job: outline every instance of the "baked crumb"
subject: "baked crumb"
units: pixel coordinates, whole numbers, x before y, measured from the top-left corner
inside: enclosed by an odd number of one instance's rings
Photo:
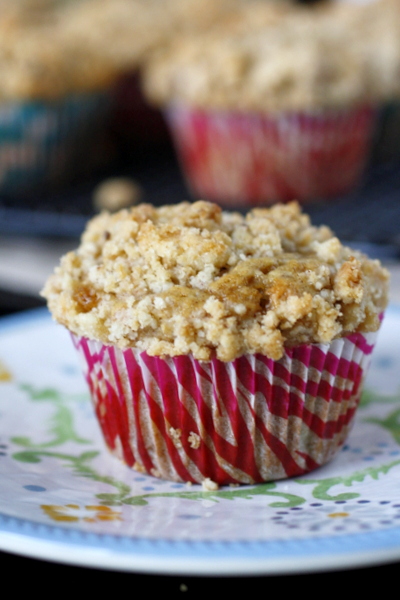
[[[188,440],[190,447],[194,449],[198,449],[200,446],[201,439],[199,435],[191,431],[188,437]]]
[[[93,195],[93,202],[94,206],[98,211],[105,210],[113,212],[132,206],[138,203],[142,195],[142,191],[139,185],[129,178],[111,178],[104,181],[95,188]]]
[[[282,357],[285,348],[304,343],[326,343],[348,333],[374,331],[379,328],[379,316],[387,305],[389,273],[379,263],[341,244],[328,227],[313,227],[296,202],[251,210],[246,216],[221,210],[216,204],[200,201],[156,208],[146,203],[114,214],[102,213],[89,223],[77,252],[68,253],[42,290],[54,318],[76,334],[123,348],[135,347],[157,356],[174,356],[190,354],[199,361],[208,361],[215,357],[226,362],[248,353],[259,353],[276,360]],[[190,443],[197,443],[192,435]]]
[[[181,439],[182,432],[181,429],[174,429],[173,427],[169,427],[169,432],[170,436],[173,441],[176,448],[182,448],[182,444]]]
[[[135,462],[133,466],[133,469],[141,473],[145,473],[147,472],[143,465],[137,462]]]
[[[202,487],[204,491],[215,491],[219,489],[219,485],[215,482],[208,478],[206,478],[202,483]]]

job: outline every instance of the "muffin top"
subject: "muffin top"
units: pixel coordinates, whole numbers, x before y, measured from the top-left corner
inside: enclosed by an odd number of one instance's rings
[[[388,302],[388,273],[380,263],[342,245],[327,226],[314,227],[295,202],[266,209],[254,209],[245,216],[238,213],[223,211],[213,203],[200,201],[156,208],[146,203],[114,214],[102,213],[90,221],[77,251],[66,254],[42,292],[55,319],[76,334],[123,348],[134,347],[147,351],[150,355],[169,356],[192,354],[196,359],[207,361],[215,356],[223,361],[230,361],[246,353],[259,353],[278,360],[284,354],[284,348],[304,343],[327,343],[350,332],[378,330],[379,316]]]
[[[64,6],[62,0],[20,0],[14,4],[3,0],[4,4],[0,5],[0,71],[2,84],[0,90],[0,100],[7,101],[53,100],[71,93],[97,91],[107,87],[115,80],[116,74],[115,68],[101,62],[96,53],[78,40],[78,36],[69,28]],[[80,4],[77,0],[70,4],[74,6]]]
[[[168,44],[170,40],[185,32],[201,30],[210,26],[230,10],[234,4],[244,0],[137,0],[26,0],[0,0],[0,71],[2,84],[0,94],[2,100],[28,100],[57,98],[69,93],[101,90],[113,83],[124,73],[135,69],[154,50]]]
[[[235,15],[234,19],[238,19],[238,11],[244,4],[256,0],[76,0],[65,4],[59,11],[63,27],[74,40],[75,44],[97,57],[106,66],[112,67],[120,72],[124,70],[137,68],[156,50],[164,49],[172,42],[184,35],[192,36],[196,33],[204,32],[219,22],[225,23],[232,19],[231,14]],[[270,2],[273,0],[263,0],[263,2]]]
[[[210,109],[289,111],[333,108],[380,101],[398,95],[400,86],[400,3],[396,0],[380,0],[362,5],[328,2],[310,6],[292,5],[253,1],[237,8],[226,23],[221,22],[205,34],[182,37],[168,48],[152,57],[144,69],[144,87],[149,99],[156,104],[175,103],[187,103],[193,107]]]

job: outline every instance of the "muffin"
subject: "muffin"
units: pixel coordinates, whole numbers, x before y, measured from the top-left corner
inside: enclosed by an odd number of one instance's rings
[[[341,5],[326,3],[309,6],[279,6],[251,1],[242,11],[243,18],[226,26],[217,26],[207,33],[178,40],[175,45],[151,58],[144,69],[144,87],[150,100],[164,108],[172,132],[183,169],[194,195],[231,205],[254,205],[297,198],[301,201],[324,199],[345,194],[359,185],[368,162],[377,121],[378,108],[386,97],[393,92],[393,82],[399,79],[395,60],[385,61],[385,28],[375,23],[374,12],[369,6]],[[393,2],[376,2],[387,15],[386,22],[392,22],[391,31],[395,33],[400,12]],[[398,41],[392,53],[400,56]]]
[[[81,358],[95,409],[106,442],[111,451],[136,470],[170,480],[188,482],[251,483],[296,476],[316,468],[331,459],[344,442],[351,427],[388,294],[388,273],[379,263],[342,245],[327,227],[313,227],[296,202],[252,211],[245,216],[221,210],[216,204],[201,201],[155,208],[147,203],[115,214],[102,213],[90,221],[77,251],[68,253],[42,290],[54,318],[69,330]]]
[[[378,121],[374,138],[371,162],[372,166],[394,163],[400,161],[400,151],[398,141],[400,134],[400,41],[398,33],[400,26],[400,4],[395,0],[375,0],[364,7],[362,11],[363,20],[361,24],[362,40],[360,35],[360,50],[367,59],[370,69],[371,88],[378,94],[379,106]],[[355,15],[344,10],[349,26],[358,31],[360,24]]]
[[[100,146],[110,103],[109,89],[115,74],[99,62],[94,55],[82,51],[66,33],[55,2],[26,2],[2,6],[2,18],[0,22],[0,69],[2,85],[0,91],[0,159],[1,163],[0,188],[2,194],[11,196],[30,191],[37,186],[65,184],[79,172],[92,168]]]
[[[159,110],[149,104],[143,96],[139,83],[138,71],[141,65],[156,50],[167,47],[171,41],[188,32],[203,31],[225,15],[241,0],[167,0],[86,0],[81,2],[67,3],[60,10],[65,30],[79,48],[97,58],[99,63],[116,74],[116,83],[113,95],[111,130],[114,137],[125,150],[143,152],[143,146],[167,141],[168,134],[164,120]]]

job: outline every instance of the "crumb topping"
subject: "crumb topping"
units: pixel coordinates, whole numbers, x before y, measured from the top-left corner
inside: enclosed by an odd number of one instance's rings
[[[182,448],[182,444],[181,439],[182,433],[181,429],[175,429],[171,427],[170,426],[169,431],[170,436],[173,441],[176,448]]]
[[[219,489],[219,485],[215,482],[209,478],[205,478],[202,483],[203,492],[204,491],[208,491],[206,492],[212,491],[216,491]]]
[[[201,439],[199,435],[194,432],[190,432],[189,437],[188,435],[188,440],[190,447],[194,449],[198,449],[199,448],[201,443]]]
[[[144,204],[114,214],[102,213],[89,223],[78,249],[65,255],[42,292],[55,319],[76,334],[123,348],[136,347],[147,351],[150,355],[167,356],[191,354],[198,360],[208,361],[215,356],[223,361],[230,361],[246,353],[259,353],[278,360],[286,347],[306,343],[326,343],[349,332],[378,330],[380,314],[387,304],[389,275],[380,263],[342,245],[327,226],[315,227],[295,202],[251,211],[246,215],[221,210],[216,204],[199,201],[157,208]]]
[[[365,103],[374,103],[400,95],[400,42],[398,34],[400,23],[400,5],[397,0],[380,0],[363,4],[332,2],[320,3],[315,6],[287,5],[283,3],[279,6],[266,2],[249,2],[226,23],[222,22],[206,33],[179,38],[166,49],[150,58],[144,72],[144,86],[149,99],[159,105],[182,103],[198,108],[220,110],[288,111],[342,108]]]
[[[189,32],[203,30],[228,13],[238,0],[147,0],[75,0],[71,2],[46,0],[1,0],[0,39],[0,68],[2,85],[0,91],[0,98],[4,101],[44,99],[52,100],[73,92],[88,92],[107,89],[117,81],[122,74],[135,70],[155,49],[167,46],[172,39]]]

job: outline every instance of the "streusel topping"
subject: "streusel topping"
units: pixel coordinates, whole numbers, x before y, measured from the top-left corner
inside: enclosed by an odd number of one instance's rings
[[[165,50],[151,57],[144,71],[144,86],[149,99],[156,104],[182,103],[202,109],[225,110],[266,111],[333,109],[366,103],[374,103],[396,97],[399,93],[400,51],[400,3],[396,0],[380,0],[359,6],[334,2],[320,3],[315,6],[276,6],[266,2],[248,2],[237,21],[232,19],[228,24],[221,23],[206,33],[179,38]]]
[[[107,90],[125,73],[134,71],[150,53],[169,44],[171,40],[184,34],[205,29],[229,13],[235,4],[248,0],[163,0],[76,0],[67,2],[59,0],[0,0],[0,66],[1,80],[0,97],[3,101],[52,100],[71,93]]]
[[[379,316],[387,304],[389,274],[379,263],[341,244],[328,227],[314,227],[295,202],[266,209],[255,209],[245,215],[223,211],[215,204],[199,201],[158,208],[145,204],[114,214],[102,213],[89,223],[78,249],[65,255],[43,290],[54,318],[76,334],[121,347],[138,347],[152,355],[173,356],[192,353],[196,359],[207,361],[216,356],[223,361],[229,361],[246,353],[260,353],[278,360],[286,347],[305,343],[324,343],[350,332],[376,330],[379,326]]]

